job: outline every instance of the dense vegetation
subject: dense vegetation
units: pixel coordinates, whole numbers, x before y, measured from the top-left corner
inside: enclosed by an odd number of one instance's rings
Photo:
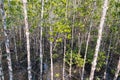
[[[120,67],[120,10],[120,0],[0,0],[0,14],[1,12],[0,19],[0,80],[120,80],[120,73],[119,75]]]

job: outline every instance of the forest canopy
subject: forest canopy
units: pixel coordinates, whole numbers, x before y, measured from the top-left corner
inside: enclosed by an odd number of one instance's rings
[[[0,80],[120,80],[120,45],[120,0],[0,0]]]

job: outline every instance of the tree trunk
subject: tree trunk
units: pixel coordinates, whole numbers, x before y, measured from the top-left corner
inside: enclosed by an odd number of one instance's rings
[[[83,39],[82,34],[79,33],[78,36],[78,45],[79,49],[78,50],[78,54],[82,53],[81,52],[82,42]],[[80,36],[81,36],[81,37],[80,38]]]
[[[66,47],[66,34],[64,37],[64,51],[63,64],[63,75],[62,78],[63,76],[62,80],[65,80],[65,59]]]
[[[82,71],[81,80],[85,79],[84,78],[85,65],[86,61],[87,53],[89,44],[90,38],[90,34],[93,24],[93,18],[92,20],[93,16],[92,16],[91,18],[90,25],[89,29],[88,34],[86,45],[84,57],[84,61]],[[95,9],[96,5],[96,2],[94,2],[94,8],[92,12],[91,11],[91,15],[95,15],[94,14]]]
[[[2,21],[3,27],[5,38],[5,44],[7,56],[7,60],[9,73],[9,80],[13,80],[13,71],[12,67],[11,56],[10,50],[9,46],[10,48],[9,41],[7,30],[6,17],[5,13],[4,8],[3,0],[0,0],[0,8],[2,16]]]
[[[2,54],[1,45],[0,48],[0,80],[4,80],[4,77],[2,65]]]
[[[27,0],[23,0],[23,5],[24,13],[25,27],[25,32],[27,44],[27,54],[28,68],[28,80],[32,80],[31,66],[30,55],[30,46],[29,35],[29,31],[27,17],[27,9],[26,11],[27,7],[26,9]]]
[[[70,60],[70,65],[69,63],[70,67],[69,70],[69,74],[70,80],[71,80],[72,72],[71,73],[72,69],[72,59],[73,47],[73,42],[74,36],[73,38],[74,34],[74,28],[75,16],[75,10],[74,11],[73,17],[73,21],[72,25],[73,23],[72,27],[72,31],[71,36],[72,34],[71,41],[71,47]],[[75,9],[75,4],[76,6],[76,0],[73,0],[73,9]]]
[[[19,26],[19,40],[20,42],[19,49],[20,53],[22,49],[22,33],[21,35],[22,31],[22,26]]]
[[[53,56],[52,51],[53,53],[52,48],[53,42],[51,40],[50,43],[50,54],[51,66],[51,80],[53,80],[53,61],[52,54]],[[52,29],[50,25],[50,32],[52,32]],[[52,36],[51,37],[52,39]]]
[[[13,25],[14,34],[14,38],[13,36],[14,42],[14,48],[16,59],[17,64],[18,62],[18,58],[17,47],[16,42],[15,31],[15,27]]]
[[[64,47],[63,60],[63,73],[62,80],[65,80],[65,57],[66,53],[65,55],[66,51],[66,32],[64,35],[64,41],[63,39],[64,43]],[[65,18],[67,24],[67,10],[68,4],[68,0],[66,0],[66,7]]]
[[[114,79],[112,80],[117,80],[120,69],[120,56],[119,59],[117,69],[115,73]]]
[[[112,35],[111,33],[110,44],[109,42],[108,52],[106,57],[105,70],[103,78],[105,80],[107,80],[107,73],[108,63],[110,52],[111,45],[112,39]]]
[[[53,43],[52,39],[53,39],[52,35],[53,33],[51,25],[50,26],[50,34],[51,32],[50,37],[50,59],[51,65],[50,63],[51,68],[50,66],[51,74],[50,73],[51,76],[51,80],[53,80],[53,56],[52,58],[53,54]],[[54,16],[53,17],[52,6],[52,2],[50,2],[50,7],[49,20],[50,24],[52,24],[52,19]]]
[[[43,31],[42,30],[43,26],[42,28],[43,24],[42,26],[43,22],[43,18],[44,6],[44,0],[42,0],[41,4],[42,2],[41,6],[42,4],[41,14],[41,18],[40,31],[40,57],[39,55],[40,59],[40,80],[44,79],[43,78],[42,73],[43,75],[43,65],[42,67],[43,63],[43,57],[42,44],[42,33]]]
[[[93,59],[91,70],[89,80],[93,80],[94,76],[94,72],[96,68],[97,60],[99,49],[101,43],[102,35],[103,28],[106,14],[108,7],[108,0],[105,0],[104,3],[102,14],[100,23],[99,27],[98,36],[97,42],[95,50],[95,53]]]

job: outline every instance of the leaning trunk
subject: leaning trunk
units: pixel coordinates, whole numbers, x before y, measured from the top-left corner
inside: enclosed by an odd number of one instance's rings
[[[112,39],[112,36],[111,36],[109,45],[108,49],[108,53],[107,53],[105,66],[105,70],[103,78],[105,80],[107,80],[107,71],[109,58],[110,57],[109,54],[110,56],[110,51]]]
[[[112,80],[117,80],[120,69],[120,56],[119,59],[117,69],[115,73],[114,79]]]
[[[100,47],[102,36],[103,27],[105,19],[106,13],[108,8],[107,4],[108,6],[108,0],[105,0],[104,3],[102,14],[100,23],[99,27],[98,36],[97,42],[95,50],[95,52],[92,64],[90,75],[89,80],[93,80],[94,76],[94,72],[96,68],[97,61],[99,49]]]
[[[91,19],[90,23],[90,27],[89,28],[87,40],[86,45],[84,57],[84,59],[82,71],[81,80],[85,79],[84,78],[85,65],[86,61],[87,53],[89,44],[90,38],[90,34],[93,24],[93,19]],[[94,8],[92,12],[91,13],[92,16],[94,13],[95,8],[96,6],[96,2],[94,2]],[[93,17],[94,16],[90,17],[93,18]]]

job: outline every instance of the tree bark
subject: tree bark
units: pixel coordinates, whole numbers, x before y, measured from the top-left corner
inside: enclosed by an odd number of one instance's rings
[[[83,39],[82,34],[79,33],[78,36],[78,46],[79,50],[78,48],[78,54],[82,53],[81,52],[82,42]],[[80,38],[80,36],[81,36],[81,37]]]
[[[51,68],[51,80],[53,80],[53,57],[52,59],[53,54],[53,52],[52,54],[53,50],[52,47],[53,43],[54,42],[50,41],[50,56]],[[50,25],[50,32],[52,32],[52,29]],[[52,36],[51,37],[52,39]]]
[[[13,36],[14,42],[14,48],[16,59],[17,64],[18,62],[18,58],[17,47],[16,42],[15,31],[15,27],[13,25],[14,34],[14,38]]]
[[[108,0],[104,0],[104,4],[102,14],[100,23],[99,27],[98,36],[97,42],[95,50],[95,53],[93,59],[91,70],[89,80],[93,80],[94,76],[94,72],[96,68],[98,55],[99,50],[101,42],[102,37],[102,33],[104,24],[105,18],[107,12],[108,6]]]
[[[5,13],[4,8],[3,0],[0,0],[0,9],[2,16],[2,21],[3,27],[5,38],[5,44],[7,56],[7,60],[9,73],[9,80],[13,80],[13,71],[12,66],[11,57],[10,48],[8,35],[7,30],[6,17]]]
[[[53,33],[51,25],[50,26],[50,34],[51,32],[50,37],[50,64],[51,68],[50,66],[51,74],[50,73],[51,77],[51,80],[53,80],[53,56],[52,58],[53,54],[53,40],[52,42],[53,36],[52,35]],[[52,24],[53,13],[52,10],[52,2],[50,2],[50,7],[49,20],[50,24]]]
[[[86,45],[84,57],[84,61],[82,71],[81,80],[85,79],[84,78],[85,65],[86,61],[87,54],[89,43],[91,35],[90,33],[93,25],[93,18],[92,20],[93,16],[92,16],[91,18],[90,25],[89,29],[88,34]],[[95,15],[94,14],[94,13],[96,5],[96,0],[94,3],[94,8],[92,12],[91,11],[91,15]]]
[[[0,80],[4,80],[4,77],[2,65],[2,54],[1,45],[0,48]]]
[[[64,51],[63,64],[63,73],[62,80],[65,80],[65,59],[66,47],[66,34],[64,37]]]
[[[42,5],[41,3],[42,7],[41,12],[41,18],[40,31],[40,57],[39,55],[40,59],[40,80],[43,80],[43,75],[42,77],[43,71],[43,57],[42,44],[42,34],[43,30],[42,32],[43,26],[42,28],[43,24],[42,26],[43,22],[43,16],[44,12],[43,14],[44,10],[44,0],[41,0]]]
[[[74,28],[75,16],[75,10],[74,11],[73,18],[72,29],[71,36],[72,34],[71,41],[71,47],[70,60],[70,65],[69,63],[70,67],[69,70],[69,74],[70,80],[71,80],[72,74],[72,60],[73,48],[73,42],[74,36],[73,38],[74,34]],[[75,9],[76,2],[76,0],[73,0],[73,9]]]
[[[29,34],[28,22],[27,17],[27,7],[26,9],[27,0],[23,0],[23,7],[24,13],[25,27],[25,32],[27,44],[27,55],[28,69],[28,80],[32,80],[31,66],[30,55],[30,47]]]
[[[112,33],[111,36],[110,41],[107,54],[106,58],[105,69],[104,75],[103,78],[105,80],[107,80],[107,74],[108,62],[110,54],[110,50],[112,41]]]
[[[63,71],[62,80],[65,80],[65,65],[66,67],[65,62],[66,49],[66,32],[64,35],[64,41],[63,39],[64,43],[64,47],[63,58]],[[68,10],[67,12],[68,8],[67,10],[68,6],[68,0],[66,0],[66,6],[65,19],[67,24],[67,20]]]
[[[115,73],[114,79],[112,80],[117,80],[120,69],[120,56],[119,59],[116,72]]]

